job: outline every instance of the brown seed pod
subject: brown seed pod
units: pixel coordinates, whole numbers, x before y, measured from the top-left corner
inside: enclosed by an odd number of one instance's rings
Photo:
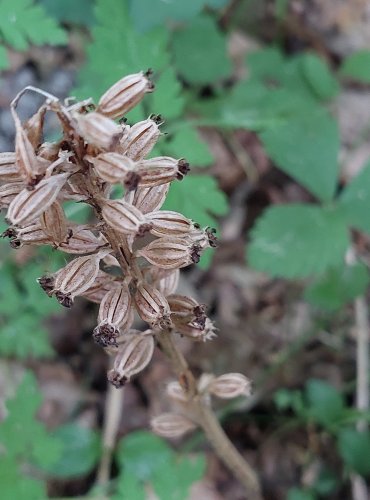
[[[51,241],[56,245],[60,244],[66,240],[68,232],[67,227],[67,223],[63,208],[59,202],[55,200],[55,202],[51,204],[49,208],[42,213],[40,217],[40,223],[45,234],[50,237]]]
[[[202,341],[204,342],[208,340],[212,340],[216,335],[216,329],[212,321],[207,317],[205,320],[204,326],[198,327],[191,324],[186,324],[179,322],[176,325],[176,329],[180,334],[185,336],[195,341]]]
[[[100,149],[109,150],[113,150],[117,145],[122,134],[122,131],[119,125],[109,118],[97,112],[91,112],[85,115],[79,114],[75,114],[74,117],[77,123],[77,127],[80,135],[88,142]]]
[[[88,161],[93,164],[94,168],[101,179],[112,184],[118,183],[122,183],[126,188],[131,190],[136,188],[139,178],[138,174],[133,172],[135,164],[130,158],[115,152],[109,152],[107,153],[102,153],[95,157],[87,156],[84,158]]]
[[[87,290],[83,292],[82,296],[92,302],[99,304],[107,293],[115,287],[119,285],[114,276],[103,271],[99,270],[98,274],[93,283]]]
[[[10,241],[10,245],[14,248],[19,248],[25,245],[29,245],[33,244],[38,245],[47,244],[51,244],[52,242],[49,237],[44,231],[42,226],[38,221],[27,226],[21,228],[16,231],[16,237]]]
[[[147,92],[152,92],[154,88],[153,84],[151,83],[146,74],[140,72],[126,76],[117,82],[105,92],[99,101],[97,111],[113,119],[122,116],[139,103]]]
[[[9,206],[7,214],[7,219],[14,225],[24,225],[34,221],[36,219],[46,210],[47,210],[56,199],[69,174],[64,173],[55,175],[49,178],[46,178],[39,182],[32,190],[24,189],[13,199]]]
[[[163,437],[170,438],[177,438],[182,436],[187,433],[192,431],[196,428],[196,424],[190,420],[186,417],[178,414],[172,413],[165,413],[156,417],[151,420],[151,425],[153,432]]]
[[[220,398],[225,399],[230,399],[241,396],[251,396],[251,382],[248,378],[243,375],[239,373],[229,373],[220,376],[216,378],[211,381],[208,387],[209,392],[214,395]]]
[[[147,261],[156,266],[165,269],[173,269],[185,267],[195,263],[199,262],[201,248],[198,246],[193,244],[184,238],[178,238],[162,237],[150,243],[145,247],[137,251],[136,255],[144,257]]]
[[[127,339],[123,344],[119,346],[113,365],[113,369],[108,372],[108,380],[118,388],[122,387],[126,382],[130,380],[132,376],[144,370],[151,360],[153,355],[154,347],[154,340],[152,335],[148,334],[127,335]]]
[[[48,108],[44,105],[39,108],[39,109],[24,125],[24,129],[32,146],[36,150],[41,143],[43,135],[43,130],[45,115]]]
[[[86,254],[95,252],[100,249],[108,246],[107,242],[102,235],[96,236],[89,230],[84,228],[78,226],[73,226],[68,229],[68,234],[66,239],[58,245],[58,249],[66,253],[73,254]]]
[[[16,163],[20,174],[27,184],[33,185],[41,178],[45,171],[42,164],[37,157],[33,146],[28,137],[27,133],[24,129],[18,117],[14,111],[13,116],[15,123],[16,132],[15,145]]]
[[[157,120],[150,118],[148,119],[137,123],[130,128],[128,136],[124,145],[121,141],[121,147],[125,155],[135,161],[142,160],[153,148],[160,136],[160,132]],[[136,173],[141,174],[137,170]]]
[[[171,318],[175,325],[176,326],[180,324],[187,324],[200,330],[204,329],[207,318],[205,312],[207,307],[203,304],[200,304],[192,298],[187,296],[176,294],[168,295],[167,299],[171,310]]]
[[[16,157],[15,153],[11,152],[4,152],[0,154],[0,182],[12,183],[22,181],[22,177],[16,164]]]
[[[186,403],[188,400],[187,394],[184,391],[181,385],[178,381],[171,381],[171,382],[167,384],[166,391],[167,395],[173,400],[180,403]]]
[[[187,235],[193,228],[193,222],[178,212],[164,210],[162,211],[153,211],[147,215],[148,219],[152,224],[151,233],[156,236],[160,237],[169,236],[179,237]]]
[[[163,157],[158,157],[140,161],[135,169],[140,178],[139,185],[141,187],[152,187],[170,183],[174,180],[182,180],[183,178],[190,170],[189,165],[184,159],[177,160],[171,157],[161,156]]]
[[[17,182],[13,182],[5,184],[0,187],[0,209],[8,207],[10,204],[19,194],[25,187],[25,184],[22,180]]]
[[[134,299],[136,308],[141,318],[152,326],[162,329],[171,328],[170,311],[168,303],[165,297],[154,287],[144,282],[138,284]]]
[[[165,200],[169,190],[170,184],[164,184],[154,187],[144,188],[146,187],[138,187],[134,190],[129,191],[125,194],[124,199],[125,201],[139,209],[143,214],[147,214],[154,211],[159,210],[163,204]],[[139,183],[140,181],[140,175],[139,177]]]
[[[151,224],[148,222],[146,217],[135,207],[126,202],[126,201],[122,199],[120,200],[105,200],[102,209],[102,216],[109,226],[118,231],[125,234],[130,234],[140,236],[144,234],[151,228]]]

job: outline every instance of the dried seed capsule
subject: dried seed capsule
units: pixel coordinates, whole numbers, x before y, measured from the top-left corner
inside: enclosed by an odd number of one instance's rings
[[[22,180],[17,182],[12,182],[4,185],[0,187],[0,209],[8,207],[12,201],[14,200],[25,187],[25,184]]]
[[[24,189],[13,199],[8,208],[7,217],[13,225],[24,225],[33,221],[39,217],[56,199],[62,187],[70,174],[63,173],[44,179],[37,184],[34,189],[30,190]]]
[[[159,129],[157,117],[154,117],[137,123],[131,127],[125,144],[120,143],[123,150],[124,150],[124,154],[133,160],[136,161],[142,160],[153,148],[161,134]]]
[[[15,182],[22,181],[22,177],[16,164],[16,157],[15,153],[11,152],[0,153],[0,182],[6,182],[10,183]]]
[[[49,208],[42,213],[40,217],[40,221],[42,228],[46,235],[50,237],[54,244],[58,245],[66,240],[68,232],[67,227],[67,222],[65,216],[64,211],[61,205],[58,201],[53,202]]]
[[[167,236],[171,236],[180,237],[185,235],[189,233],[194,227],[192,221],[181,214],[173,211],[168,211],[164,210],[162,211],[158,211],[152,212],[148,214],[148,220],[152,223],[152,227],[150,232],[154,235],[160,237]]]
[[[168,303],[165,297],[154,287],[144,282],[138,284],[134,299],[137,311],[141,318],[152,326],[162,329],[171,327],[170,312]]]
[[[41,158],[49,161],[52,162],[56,161],[59,157],[60,147],[60,143],[55,143],[45,142],[38,148],[38,152],[37,154],[38,158]]]
[[[165,269],[173,269],[185,267],[195,263],[199,262],[201,249],[198,245],[194,245],[184,238],[174,238],[160,238],[150,243],[145,247],[137,251],[136,254],[145,258],[147,261],[156,266]]]
[[[134,375],[142,371],[149,363],[153,355],[154,347],[154,340],[152,335],[140,335],[130,335],[130,338],[119,347],[113,365],[113,369],[108,372],[108,380],[118,388],[122,387]]]
[[[152,419],[151,424],[152,430],[157,434],[164,437],[169,438],[175,438],[180,437],[196,428],[196,425],[190,420],[186,417],[173,413],[165,413],[161,415]]]
[[[179,382],[175,381],[173,381],[167,384],[166,391],[167,395],[176,402],[185,403],[188,401],[188,398],[182,387]]]
[[[179,268],[169,272],[164,273],[163,277],[159,274],[159,278],[155,283],[158,290],[166,297],[171,294],[175,292],[178,286],[179,279],[180,273]]]
[[[29,245],[34,244],[38,245],[45,244],[50,244],[51,242],[49,237],[44,231],[41,224],[38,222],[36,222],[17,230],[15,239],[11,239],[10,245],[14,248],[19,248],[24,245]]]
[[[147,92],[152,92],[154,88],[153,84],[152,84],[145,73],[142,72],[126,76],[120,80],[107,90],[99,100],[97,111],[113,119],[125,114],[137,104],[139,103]]]
[[[208,387],[209,392],[216,396],[220,398],[227,399],[231,399],[240,396],[251,396],[251,382],[248,378],[243,375],[239,373],[229,373],[220,376],[211,381]]]
[[[109,226],[116,230],[125,234],[130,234],[140,236],[146,233],[151,227],[146,218],[139,210],[122,199],[123,200],[106,200],[103,205],[102,212],[102,216]]]
[[[147,214],[154,211],[159,210],[163,204],[165,200],[169,190],[170,184],[163,184],[158,186],[145,188],[146,187],[138,187],[134,190],[128,191],[124,197],[125,201],[139,209],[143,214]],[[139,183],[140,181],[140,175],[139,177]]]
[[[91,112],[85,115],[77,114],[73,116],[76,118],[79,133],[87,142],[101,149],[110,150],[114,149],[119,142],[122,132],[121,127],[112,120],[96,112]]]
[[[109,291],[103,299],[100,305],[98,318],[99,324],[94,330],[93,336],[95,341],[104,347],[110,345],[116,345],[116,340],[120,333],[119,326],[122,324],[127,324],[127,320],[131,313],[131,296],[128,287],[124,282],[118,287],[116,287]]]
[[[72,226],[68,231],[69,233],[67,237],[63,242],[58,245],[58,249],[66,253],[73,254],[86,254],[95,252],[100,249],[107,246],[107,242],[102,235],[95,236],[90,230]]]
[[[37,279],[37,281],[41,287],[50,298],[53,295],[54,289],[56,273],[55,274],[43,276]]]
[[[103,180],[112,184],[118,183],[122,183],[127,189],[131,190],[135,189],[139,180],[139,176],[133,171],[135,164],[130,158],[115,152],[110,152],[106,153],[102,153],[95,157],[86,156],[85,159],[92,163],[99,177]]]
[[[100,304],[100,303],[106,294],[115,287],[120,285],[115,279],[115,277],[103,271],[99,270],[98,274],[93,284],[81,295],[92,302]]]
[[[24,125],[24,130],[26,131],[28,138],[35,150],[41,143],[43,135],[43,130],[45,115],[48,108],[44,105],[39,108],[39,109]]]
[[[167,297],[167,298],[171,311],[171,318],[175,325],[184,324],[184,323],[201,330],[205,329],[206,317],[207,319],[205,312],[207,307],[203,304],[200,304],[192,298],[182,295],[174,294]]]
[[[139,185],[141,187],[153,187],[172,182],[174,180],[182,180],[183,178],[190,170],[189,165],[184,159],[177,160],[170,157],[163,156],[141,161],[135,169],[140,178]]]
[[[216,329],[214,325],[211,320],[207,317],[205,321],[204,327],[201,328],[193,326],[192,324],[184,324],[180,322],[176,325],[176,329],[180,334],[190,338],[196,341],[203,341],[212,340],[216,335]]]
[[[75,258],[57,273],[54,286],[54,292],[57,299],[60,303],[66,307],[71,307],[75,296],[80,295],[88,289],[94,283],[99,271],[99,262],[107,253],[103,251],[93,255]]]

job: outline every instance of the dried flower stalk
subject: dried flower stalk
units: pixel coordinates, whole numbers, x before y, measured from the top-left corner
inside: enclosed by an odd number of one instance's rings
[[[77,255],[55,274],[41,277],[37,282],[50,297],[54,296],[63,306],[72,307],[75,297],[82,296],[100,305],[97,325],[92,336],[113,358],[112,368],[108,373],[108,379],[115,387],[121,387],[150,363],[156,343],[160,346],[171,362],[179,381],[169,384],[168,395],[183,409],[175,414],[170,413],[154,418],[152,424],[154,430],[168,437],[176,437],[198,426],[202,427],[220,457],[245,486],[248,499],[261,499],[259,485],[255,474],[227,438],[210,407],[211,395],[228,398],[249,394],[250,386],[249,380],[241,374],[203,375],[197,381],[175,342],[176,333],[184,335],[195,341],[207,341],[215,336],[215,327],[206,314],[206,307],[189,297],[176,294],[179,269],[198,262],[204,249],[217,245],[213,229],[201,227],[180,213],[160,210],[165,200],[171,182],[181,181],[190,169],[186,160],[167,157],[146,158],[160,137],[161,116],[154,116],[133,125],[113,121],[140,102],[146,93],[154,91],[148,73],[138,73],[123,78],[104,93],[95,109],[90,100],[67,107],[56,98],[38,89],[28,87],[14,99],[11,108],[16,127],[15,153],[0,153],[0,208],[7,208],[6,218],[10,226],[3,234],[14,248],[27,244],[46,244],[72,255]],[[67,219],[62,206],[67,199],[86,203],[94,209],[97,221],[91,226],[78,225]],[[16,112],[17,103],[26,90],[40,92],[47,100],[30,120],[22,124]],[[42,143],[45,111],[54,112],[59,120],[63,137],[58,143]],[[150,328],[143,332],[131,329],[135,311]],[[115,184],[124,185],[125,193],[121,199],[112,199],[111,194]],[[112,274],[100,268],[103,261],[106,266],[120,267],[122,275]],[[143,245],[134,245],[144,234],[150,236]]]

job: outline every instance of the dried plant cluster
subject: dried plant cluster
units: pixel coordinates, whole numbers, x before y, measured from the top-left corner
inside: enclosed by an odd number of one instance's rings
[[[93,333],[93,339],[114,357],[113,367],[108,374],[109,381],[119,388],[147,366],[151,359],[156,344],[176,334],[184,335],[195,341],[207,341],[216,334],[212,321],[206,316],[206,307],[192,298],[176,294],[180,269],[198,262],[203,249],[217,244],[213,229],[201,227],[180,213],[160,209],[164,202],[171,182],[181,181],[190,169],[186,160],[163,157],[146,158],[160,137],[161,116],[154,116],[130,126],[121,118],[153,88],[148,72],[125,76],[107,91],[96,106],[89,100],[72,104],[65,104],[38,89],[26,88],[43,94],[47,98],[37,113],[22,124],[16,112],[17,104],[24,91],[17,96],[11,107],[16,129],[15,152],[0,154],[0,206],[7,209],[6,218],[10,226],[2,236],[9,238],[13,249],[28,245],[46,245],[75,256],[67,265],[55,273],[39,278],[39,283],[45,292],[67,308],[73,305],[75,297],[80,296],[99,304],[98,323]],[[197,381],[182,376],[168,386],[168,394],[183,410],[176,414],[165,414],[153,420],[153,429],[165,436],[178,436],[194,427],[194,415],[189,415],[189,402],[197,398],[208,406],[210,395],[228,398],[250,393],[250,382],[241,374],[227,374],[219,377],[204,375]],[[95,212],[95,221],[88,224],[77,224],[67,219],[62,203],[70,201],[89,204]],[[54,143],[44,142],[43,133],[46,112],[54,112],[61,123],[62,138]],[[149,326],[144,332],[132,329],[135,313]],[[124,196],[116,199],[117,186],[124,186]]]

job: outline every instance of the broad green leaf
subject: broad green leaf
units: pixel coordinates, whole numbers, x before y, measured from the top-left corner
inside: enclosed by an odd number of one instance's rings
[[[210,151],[206,142],[202,140],[198,132],[193,128],[189,126],[185,126],[177,131],[175,135],[169,135],[169,137],[161,143],[160,147],[164,154],[170,156],[177,158],[185,157],[191,166],[200,167],[210,166],[214,162],[214,157]]]
[[[367,163],[358,175],[350,182],[341,195],[339,200],[340,206],[344,213],[347,219],[349,224],[356,228],[364,231],[370,234],[370,219],[369,215],[370,209],[370,163]]]
[[[104,91],[125,75],[152,68],[155,72],[159,72],[169,65],[169,56],[166,49],[168,41],[168,32],[163,26],[144,34],[136,32],[131,22],[125,2],[118,2],[114,0],[97,0],[94,13],[96,22],[92,29],[93,42],[87,48],[87,62],[79,74],[79,86],[76,94],[82,98],[93,97],[96,101]]]
[[[286,61],[281,51],[278,47],[270,46],[270,47],[247,54],[247,65],[252,77],[258,79],[269,81],[274,81],[281,84],[281,75],[283,72]]]
[[[73,424],[68,424],[58,428],[54,431],[53,436],[59,440],[62,445],[62,453],[59,459],[54,463],[46,466],[45,469],[51,476],[59,478],[68,478],[76,476],[83,476],[90,472],[99,460],[101,450],[99,437],[98,433],[88,428]]]
[[[287,278],[302,278],[323,273],[331,266],[339,265],[343,261],[344,255],[350,244],[349,236],[345,220],[340,212],[330,208],[301,204],[290,204],[292,205],[274,206],[266,210],[257,221],[252,231],[247,255],[250,266],[258,270],[266,272],[274,276],[279,276]]]
[[[356,264],[352,266],[347,266],[343,265],[338,267],[329,269],[326,274],[320,277],[305,290],[305,299],[315,306],[331,311],[338,309],[347,303],[353,300],[365,291],[369,283],[370,279],[369,273],[365,265],[361,264]]]
[[[340,430],[338,437],[338,443],[337,443],[340,455],[349,468],[353,471],[363,476],[370,476],[370,463],[369,459],[370,453],[370,435],[369,431],[361,432],[351,428],[345,428]]]
[[[118,478],[116,494],[113,496],[112,500],[146,500],[147,497],[144,486],[140,483],[134,475],[126,473],[122,471]]]
[[[352,54],[345,59],[340,69],[340,74],[343,76],[352,78],[361,82],[368,83],[370,82],[370,50],[362,50]]]
[[[31,500],[47,500],[46,485],[41,481],[37,479],[29,477],[16,462],[14,459],[2,456],[0,462],[0,473],[1,495],[2,499]]]
[[[288,491],[287,500],[317,500],[317,499],[316,495],[312,492],[308,490],[303,489],[293,487],[295,488],[292,488]]]
[[[136,431],[126,436],[120,441],[117,452],[117,459],[119,463],[124,469],[124,473],[132,475],[139,480],[146,481],[150,479],[153,473],[157,470],[163,470],[168,463],[172,460],[174,455],[171,449],[164,440],[146,431]]]
[[[340,89],[337,81],[334,77],[325,61],[314,54],[308,53],[303,56],[302,61],[303,74],[312,90],[314,94],[316,94],[318,98],[325,100],[329,99],[336,95]]]
[[[176,77],[173,68],[167,68],[160,76],[159,83],[156,87],[151,97],[150,109],[152,113],[162,115],[166,121],[180,116],[184,107],[184,99],[181,95],[182,88]]]
[[[342,396],[335,387],[322,380],[314,379],[310,379],[306,385],[305,394],[308,405],[309,416],[315,421],[323,425],[329,425],[337,422],[343,415],[345,408]]]
[[[232,68],[231,63],[227,55],[225,36],[219,30],[214,20],[207,16],[200,16],[191,23],[173,34],[172,48],[175,67],[180,75],[187,81],[192,84],[212,84],[216,81],[229,76]]]
[[[261,133],[260,137],[267,153],[280,169],[287,173],[322,200],[330,200],[334,195],[337,183],[338,171],[339,136],[337,123],[325,112],[318,111],[307,114],[299,114],[280,124],[270,128]]]
[[[47,13],[59,21],[62,22],[74,24],[79,24],[89,26],[94,23],[93,6],[93,0],[38,0],[44,7]]]
[[[0,3],[0,34],[6,43],[13,47],[16,50],[22,51],[27,50],[29,43],[37,45],[49,44],[54,45],[63,45],[67,43],[67,36],[63,29],[59,27],[56,21],[52,18],[48,16],[45,10],[41,5],[35,4],[33,0],[2,0]]]

